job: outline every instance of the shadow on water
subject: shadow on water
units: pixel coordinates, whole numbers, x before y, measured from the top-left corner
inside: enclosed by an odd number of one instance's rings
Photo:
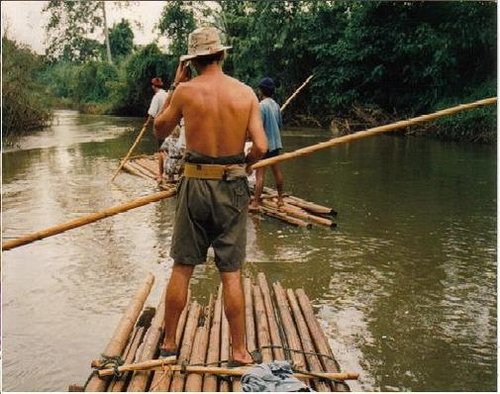
[[[343,370],[361,372],[360,381],[349,384],[353,390],[470,391],[496,391],[497,304],[496,283],[496,153],[494,148],[446,143],[427,139],[381,136],[323,151],[283,164],[287,192],[338,210],[337,230],[316,227],[306,230],[287,226],[271,218],[256,216],[249,218],[246,274],[265,273],[269,282],[280,281],[285,288],[305,288]],[[69,383],[82,383],[89,372],[89,361],[100,355],[131,297],[149,271],[156,275],[156,284],[148,304],[155,306],[172,265],[169,252],[175,203],[173,199],[149,205],[3,253],[2,285],[3,297],[3,388],[7,391],[65,391]],[[143,124],[143,120],[81,115],[73,111],[61,111],[53,127],[21,140],[18,148],[3,153],[3,238],[9,239],[79,217],[156,191],[154,185],[128,175],[119,175],[114,185],[108,182]],[[193,297],[204,303],[220,282],[211,256],[207,265],[196,268],[192,284]],[[294,130],[283,133],[287,152],[329,138],[325,131]],[[148,133],[136,153],[152,153],[155,148],[152,133]]]

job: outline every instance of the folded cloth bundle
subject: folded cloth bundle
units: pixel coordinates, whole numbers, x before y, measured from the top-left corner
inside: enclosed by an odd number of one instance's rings
[[[243,392],[282,392],[315,391],[303,383],[294,376],[291,364],[287,361],[275,361],[271,363],[265,363],[259,364],[243,375],[241,381]]]

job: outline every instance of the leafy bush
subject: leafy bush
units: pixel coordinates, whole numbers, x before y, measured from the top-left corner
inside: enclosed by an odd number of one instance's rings
[[[3,104],[2,108],[3,138],[6,143],[14,135],[19,135],[31,130],[42,127],[48,124],[52,115],[49,97],[43,86],[36,82],[36,75],[42,65],[41,59],[28,48],[20,45],[4,36],[2,40],[2,60],[3,64],[2,95]]]

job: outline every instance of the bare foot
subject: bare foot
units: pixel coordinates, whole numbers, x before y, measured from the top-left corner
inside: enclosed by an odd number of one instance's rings
[[[241,366],[249,364],[253,364],[255,361],[251,354],[247,351],[246,351],[242,353],[233,352],[233,357],[231,361],[236,366]]]
[[[278,196],[277,201],[277,205],[278,209],[282,208],[284,205],[284,201],[282,196]]]
[[[155,180],[159,183],[161,183],[163,179],[164,178],[160,175],[156,175],[155,178]]]
[[[260,208],[258,203],[254,202],[252,202],[248,207],[248,211],[252,213],[260,212]]]

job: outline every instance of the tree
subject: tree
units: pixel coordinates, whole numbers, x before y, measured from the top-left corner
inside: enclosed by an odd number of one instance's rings
[[[129,54],[133,51],[133,41],[134,35],[130,25],[129,21],[122,18],[120,22],[113,25],[109,32],[109,36],[111,51],[114,57],[124,57]]]
[[[160,32],[162,34],[167,34],[167,36],[171,41],[169,48],[172,55],[177,58],[182,55],[187,53],[187,41],[189,33],[195,29],[196,25],[195,15],[192,1],[181,1],[177,0],[167,2],[163,9],[158,23],[156,27]]]
[[[51,14],[46,29],[49,44],[46,53],[49,58],[56,59],[62,58],[68,61],[82,62],[88,60],[98,60],[104,52],[103,44],[97,45],[98,41],[90,37],[95,36],[101,28],[102,30],[106,44],[107,59],[111,64],[111,55],[107,27],[105,1],[67,0],[49,0],[43,9],[43,12]]]

